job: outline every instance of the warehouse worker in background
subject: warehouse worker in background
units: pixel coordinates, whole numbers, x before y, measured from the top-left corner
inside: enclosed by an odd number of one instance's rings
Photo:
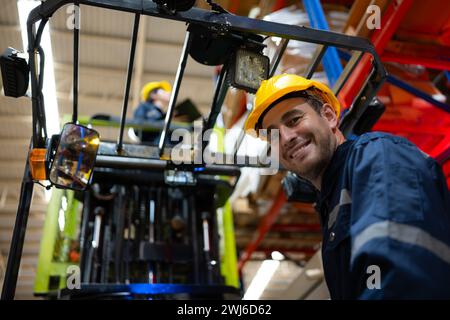
[[[150,82],[145,85],[141,90],[140,96],[141,102],[136,109],[134,113],[135,118],[149,121],[153,121],[164,120],[170,98],[170,94],[172,89],[170,84],[166,81],[161,81],[159,82]]]
[[[338,101],[330,89],[323,84],[294,75],[282,74],[263,81],[256,94],[254,107],[245,124],[245,131],[256,130],[256,134],[262,139],[260,129],[268,129],[267,136],[274,129],[279,129],[279,140],[269,141],[273,150],[279,150],[280,161],[284,168],[311,182],[317,190],[318,197],[316,208],[319,213],[323,232],[322,255],[325,277],[332,299],[367,299],[450,298],[450,197],[445,178],[439,165],[406,139],[380,132],[372,132],[347,140],[338,127],[341,109]]]
[[[134,119],[148,125],[154,124],[161,125],[164,121],[170,98],[171,86],[167,81],[161,81],[159,82],[149,82],[141,89],[141,93],[140,95],[141,101],[134,112]],[[142,142],[153,144],[158,144],[160,135],[159,131],[152,132],[146,131],[137,132]]]

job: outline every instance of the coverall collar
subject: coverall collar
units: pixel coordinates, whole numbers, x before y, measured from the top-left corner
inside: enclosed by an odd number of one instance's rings
[[[345,141],[345,142],[338,146],[331,159],[330,162],[323,175],[321,185],[321,189],[318,200],[317,205],[319,212],[323,212],[321,209],[333,190],[335,189],[335,185],[339,177],[342,172],[345,165],[346,159],[351,146],[354,142],[354,139],[350,139]]]

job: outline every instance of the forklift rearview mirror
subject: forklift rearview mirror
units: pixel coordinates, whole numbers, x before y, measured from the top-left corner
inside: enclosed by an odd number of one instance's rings
[[[61,137],[51,166],[49,179],[56,187],[78,190],[84,190],[88,185],[93,171],[99,145],[99,134],[95,130],[79,125],[69,123],[64,125],[61,133]]]

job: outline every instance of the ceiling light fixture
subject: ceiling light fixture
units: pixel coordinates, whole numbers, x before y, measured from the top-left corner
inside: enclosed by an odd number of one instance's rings
[[[244,296],[242,300],[256,300],[260,298],[266,287],[269,282],[276,271],[281,261],[273,260],[264,260],[253,279]]]

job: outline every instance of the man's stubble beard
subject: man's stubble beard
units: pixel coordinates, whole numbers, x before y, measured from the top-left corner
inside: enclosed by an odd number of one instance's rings
[[[330,161],[336,148],[336,143],[334,135],[330,134],[323,134],[324,138],[319,142],[315,145],[318,149],[318,159],[306,171],[302,170],[293,170],[296,174],[305,179],[311,182],[316,181],[321,177],[329,164]]]

